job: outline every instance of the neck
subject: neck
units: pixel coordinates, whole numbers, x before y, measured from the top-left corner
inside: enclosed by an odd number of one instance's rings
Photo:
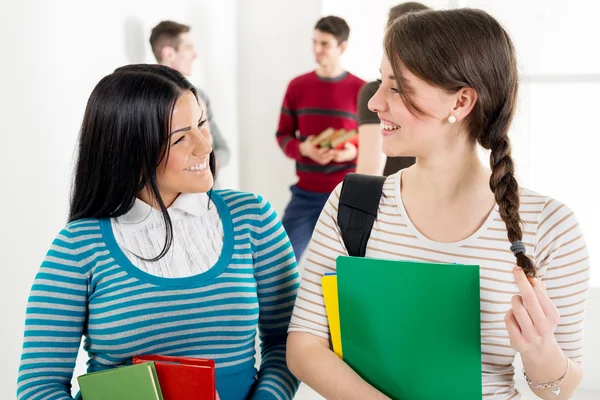
[[[323,78],[334,78],[340,76],[343,72],[344,74],[344,70],[341,65],[342,64],[335,64],[333,65],[320,65],[317,69],[316,71],[317,75]]]
[[[155,209],[160,210],[160,207],[158,203],[152,193],[148,188],[144,188],[138,193],[137,198],[141,200]],[[164,203],[166,208],[169,208],[177,198],[180,193],[165,196],[162,192],[161,197]]]
[[[490,171],[483,166],[479,159],[476,146],[467,144],[463,146],[459,145],[440,152],[430,157],[418,157],[414,168],[407,171],[407,183],[412,189],[424,194],[436,203],[449,204],[463,201],[466,197],[470,197],[476,194],[481,194],[487,197],[492,195],[489,186]]]

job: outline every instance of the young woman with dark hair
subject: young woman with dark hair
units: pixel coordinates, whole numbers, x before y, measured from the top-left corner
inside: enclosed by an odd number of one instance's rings
[[[71,380],[82,336],[88,356],[88,373],[131,364],[134,355],[152,354],[207,358],[216,360],[216,384],[220,399],[292,399],[299,384],[287,368],[285,358],[287,329],[299,282],[293,250],[278,218],[268,202],[256,195],[228,190],[213,190],[215,163],[205,111],[199,104],[195,89],[180,73],[161,65],[132,65],[117,69],[98,83],[89,100],[82,124],[68,223],[53,242],[33,284],[26,313],[25,336],[18,381],[18,399],[71,399]],[[255,344],[257,327],[262,347],[261,369],[255,370]]]

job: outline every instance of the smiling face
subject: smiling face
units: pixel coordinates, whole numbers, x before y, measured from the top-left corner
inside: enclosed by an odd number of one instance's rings
[[[331,67],[340,64],[342,55],[346,48],[348,42],[339,43],[335,36],[332,34],[315,29],[313,35],[313,53],[315,57],[315,61],[322,67]]]
[[[212,149],[212,139],[208,127],[206,112],[200,105],[192,92],[188,91],[181,95],[175,105],[171,120],[170,136],[167,144],[169,148],[168,158],[164,159],[157,169],[157,182],[162,199],[167,206],[171,204],[180,193],[197,193],[208,192],[213,186],[213,177],[209,165],[209,160]]]
[[[425,157],[431,152],[444,147],[448,140],[452,140],[456,135],[450,135],[453,126],[448,122],[448,118],[456,108],[457,95],[433,86],[418,78],[405,68],[401,77],[395,77],[394,72],[388,58],[384,56],[381,65],[381,84],[377,92],[369,101],[369,109],[377,113],[381,121],[381,133],[383,137],[382,150],[387,156],[408,156]],[[416,104],[426,115],[418,115],[410,110],[404,102],[396,79],[402,79],[404,90],[407,90]]]
[[[166,46],[163,50],[161,63],[170,67],[180,72],[187,77],[191,76],[193,71],[193,61],[197,58],[197,54],[194,43],[193,38],[189,32],[186,32],[179,35],[178,39],[179,43],[176,49],[170,46]]]

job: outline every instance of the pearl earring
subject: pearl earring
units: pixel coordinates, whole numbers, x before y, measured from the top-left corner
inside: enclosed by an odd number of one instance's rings
[[[454,124],[457,120],[455,116],[454,115],[450,115],[448,118],[448,122],[451,124]]]

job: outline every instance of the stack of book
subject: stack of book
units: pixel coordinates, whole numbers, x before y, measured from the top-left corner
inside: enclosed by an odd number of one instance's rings
[[[480,283],[479,266],[384,260],[338,256],[336,273],[322,276],[322,285],[333,350],[366,381],[392,399],[429,400],[480,400],[482,395],[481,333],[480,320]]]
[[[324,148],[328,147],[334,149],[338,149],[343,148],[346,143],[347,142],[357,136],[356,130],[347,131],[344,129],[340,129],[328,128],[318,135],[313,139],[313,143],[320,148]]]
[[[216,395],[215,380],[215,364],[213,360],[194,358],[175,357],[151,355],[134,357],[133,365],[86,374],[78,377],[82,400],[215,400]]]

